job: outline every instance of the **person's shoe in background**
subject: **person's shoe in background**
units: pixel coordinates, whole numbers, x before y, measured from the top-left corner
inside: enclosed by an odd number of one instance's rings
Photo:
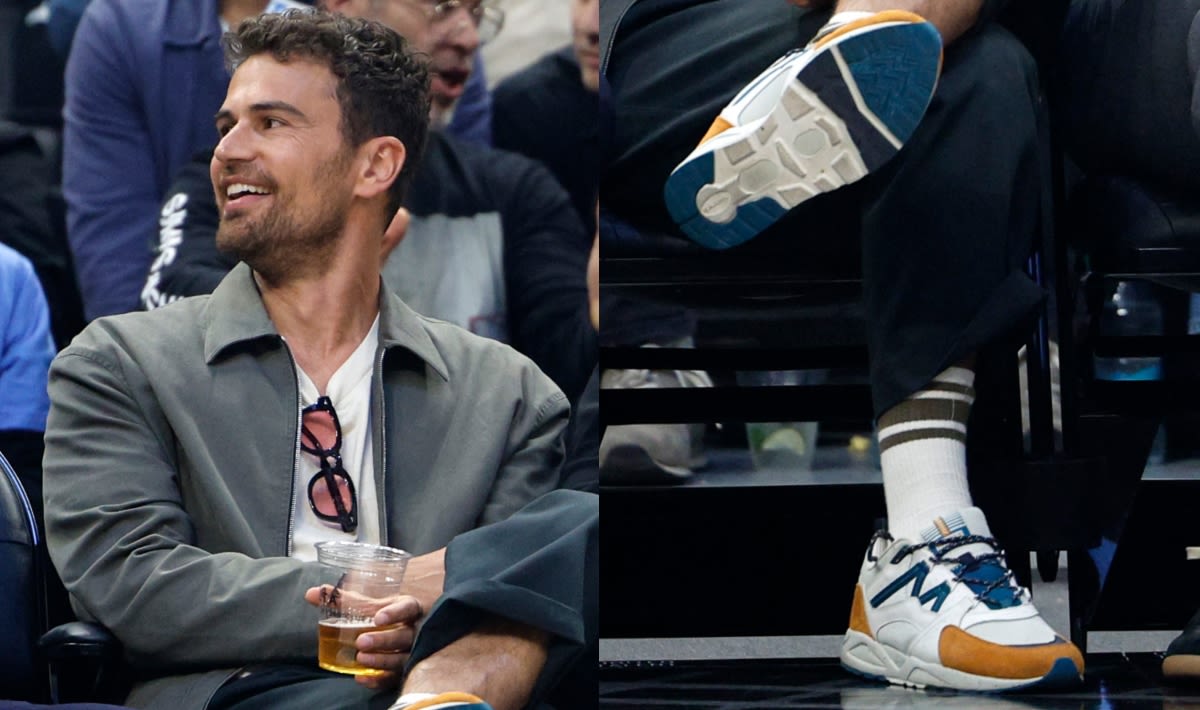
[[[599,453],[601,483],[605,485],[627,485],[683,482],[707,462],[703,452],[703,440],[705,425],[692,423],[653,424],[608,425],[602,437]],[[711,378],[703,371],[659,370],[635,369],[631,370],[604,370],[601,375],[600,389],[684,388],[713,386]]]
[[[923,117],[935,89],[941,69],[942,38],[933,25],[914,13],[892,10],[875,13],[840,13],[805,47],[786,54],[757,76],[724,108],[695,150],[675,168],[664,186],[664,200],[674,220],[691,239],[711,249],[726,249],[751,239],[803,201],[859,180],[883,165],[898,152]]]

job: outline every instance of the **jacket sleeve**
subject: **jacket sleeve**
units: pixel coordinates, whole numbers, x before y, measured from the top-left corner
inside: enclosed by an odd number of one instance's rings
[[[521,393],[513,403],[508,426],[506,452],[490,491],[482,515],[477,524],[488,524],[505,519],[529,502],[557,487],[560,469],[564,458],[564,438],[570,415],[570,406],[562,391],[523,356],[517,355],[523,364],[519,372]]]
[[[559,488],[599,493],[599,366],[593,369],[583,393],[573,409],[565,439],[566,453],[558,484]]]
[[[95,323],[52,363],[49,388],[51,404],[44,462],[44,498],[49,551],[80,617],[106,625],[123,643],[128,660],[141,672],[151,674],[181,668],[238,666],[250,658],[260,661],[313,659],[316,654],[317,611],[302,600],[307,587],[335,582],[319,565],[285,557],[252,558],[236,552],[206,552],[197,546],[193,525],[184,506],[177,478],[173,432],[151,393],[153,385],[130,358],[119,355],[106,332]]]
[[[67,204],[68,233],[87,319],[135,310],[150,261],[150,250],[161,199],[154,169],[156,161],[134,80],[136,68],[128,39],[122,35],[115,3],[94,1],[87,8],[76,33],[65,75],[63,166],[63,189]]]
[[[210,150],[198,155],[181,170],[162,204],[159,219],[159,239],[141,295],[143,309],[151,310],[184,297],[211,293],[236,263],[235,259],[218,251],[215,241],[219,218],[209,172]]]
[[[505,153],[505,159],[512,161],[512,189],[508,196],[508,205],[503,209],[505,244],[504,253],[510,339],[515,348],[528,356],[560,386],[572,404],[579,398],[597,361],[597,336],[589,320],[586,267],[593,239],[585,231],[565,191],[542,165],[522,156]]]

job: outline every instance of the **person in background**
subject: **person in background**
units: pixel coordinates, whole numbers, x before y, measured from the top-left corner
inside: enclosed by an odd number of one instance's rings
[[[30,496],[36,496],[35,513],[41,523],[41,476],[42,438],[50,403],[47,393],[48,370],[56,349],[50,332],[47,302],[30,260],[0,242],[0,392],[4,393],[0,409],[0,450],[13,466]]]
[[[193,3],[162,3],[155,0],[92,0],[87,6],[72,37],[66,69],[63,144],[63,188],[67,214],[67,230],[86,319],[135,310],[150,260],[159,210],[165,191],[182,166],[197,152],[212,145],[211,117],[220,104],[229,80],[220,49],[220,33],[244,19],[268,11],[307,6],[294,0],[203,0]]]
[[[493,134],[496,147],[521,153],[545,164],[571,196],[573,205],[591,234],[595,229],[595,197],[598,189],[601,164],[598,130],[599,49],[599,0],[573,0],[571,4],[572,44],[545,55],[530,66],[499,83],[493,91]]]

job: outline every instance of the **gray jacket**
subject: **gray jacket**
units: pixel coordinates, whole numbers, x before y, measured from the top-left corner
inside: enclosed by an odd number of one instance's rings
[[[289,558],[295,496],[294,475],[298,446],[299,406],[295,364],[266,312],[248,267],[241,263],[210,296],[193,297],[154,311],[97,319],[54,360],[50,376],[51,405],[43,466],[48,548],[81,618],[102,622],[123,641],[128,659],[142,677],[127,703],[137,706],[199,708],[230,673],[243,664],[286,660],[315,663],[316,611],[302,600],[305,589],[331,580],[319,565]],[[455,535],[504,518],[555,486],[569,410],[565,397],[533,363],[509,347],[415,313],[387,291],[381,298],[380,340],[371,401],[376,478],[384,542],[420,554],[445,546]]]

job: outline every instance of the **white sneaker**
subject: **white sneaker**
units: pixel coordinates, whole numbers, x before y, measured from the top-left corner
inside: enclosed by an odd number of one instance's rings
[[[839,655],[844,668],[861,675],[917,688],[929,686],[974,691],[999,691],[1078,684],[1082,679],[1084,660],[1078,648],[1055,633],[1040,616],[1027,591],[1015,583],[979,509],[971,507],[935,521],[922,535],[922,541],[894,540],[885,531],[877,533],[868,548],[855,591],[849,626]]]
[[[704,424],[634,424],[610,426],[606,428],[599,447],[600,474],[602,483],[613,485],[680,482],[690,477],[695,470],[707,462],[703,452]],[[622,389],[712,387],[712,381],[707,373],[700,371],[630,369],[602,371],[600,385],[602,389]]]
[[[721,249],[737,245],[760,233],[792,208],[813,197],[861,179],[888,161],[903,145],[922,118],[935,89],[941,66],[941,37],[933,25],[913,13],[889,10],[825,29],[804,48],[784,55],[752,81],[724,108],[696,149],[674,169],[664,188],[664,198],[671,215],[689,237],[708,248]]]

